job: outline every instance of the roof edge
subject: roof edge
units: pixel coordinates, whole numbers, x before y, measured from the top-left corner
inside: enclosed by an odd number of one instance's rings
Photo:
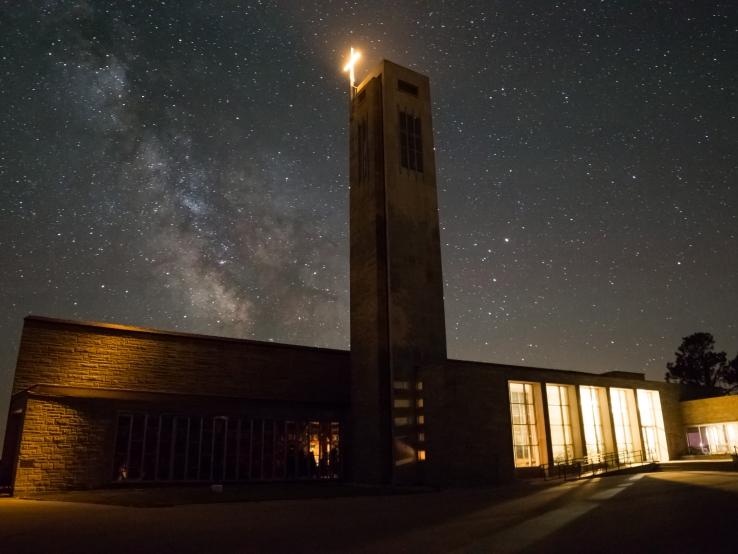
[[[308,406],[327,405],[341,407],[347,405],[346,401],[333,402],[322,400],[312,401],[263,397],[253,398],[238,396],[214,394],[199,394],[160,390],[121,389],[113,388],[60,385],[38,383],[15,393],[13,397],[23,396],[32,397],[60,397],[86,399],[152,401],[159,399],[207,400],[258,403],[262,404],[285,403]]]
[[[72,320],[29,314],[24,318],[24,322],[38,322],[51,324],[83,327],[96,329],[120,331],[130,333],[165,336],[188,339],[238,343],[266,347],[317,351],[345,355],[350,354],[350,350],[345,350],[303,345],[292,344],[231,337],[225,337],[165,330],[153,328],[112,323],[81,320]]]
[[[531,370],[535,371],[550,372],[583,375],[588,375],[618,379],[641,380],[653,383],[663,383],[660,381],[652,381],[645,378],[645,373],[635,372],[630,372],[608,371],[597,373],[587,371],[529,366],[505,363],[455,359],[449,358],[447,362],[465,364],[472,364],[490,366],[496,369]],[[632,375],[631,377],[626,376],[625,374]]]

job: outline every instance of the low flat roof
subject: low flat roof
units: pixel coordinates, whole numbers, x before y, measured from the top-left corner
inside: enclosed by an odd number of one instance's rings
[[[528,371],[552,372],[577,375],[588,375],[621,379],[638,380],[646,381],[644,373],[615,371],[608,371],[600,373],[589,372],[577,370],[570,370],[554,368],[549,368],[502,363],[469,360],[449,359],[446,362],[462,364],[470,364],[488,366],[491,368],[503,370],[508,369]],[[648,381],[651,382],[661,383],[661,381]]]
[[[350,354],[349,350],[283,343],[250,339],[217,336],[166,330],[139,326],[125,325],[113,323],[77,320],[71,320],[34,315],[24,317],[25,321],[46,323],[56,325],[76,326],[94,329],[107,330],[172,337],[196,340],[202,340],[222,342],[230,342],[276,348],[285,348],[318,351],[342,355]]]
[[[71,320],[34,315],[27,315],[25,321],[46,323],[56,325],[78,326],[93,329],[107,330],[164,336],[195,340],[202,340],[222,342],[231,342],[269,348],[282,348],[315,351],[344,356],[350,355],[350,350],[328,348],[240,338],[171,331],[145,327],[102,322]],[[514,364],[482,361],[453,359],[449,358],[444,363],[457,364],[473,364],[501,370],[507,369],[564,373],[576,375],[589,375],[632,380],[645,380],[645,374],[634,372],[610,371],[598,373],[583,371],[518,365]]]

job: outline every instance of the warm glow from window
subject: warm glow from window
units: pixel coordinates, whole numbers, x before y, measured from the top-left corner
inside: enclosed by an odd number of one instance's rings
[[[417,457],[418,461],[425,461],[426,459],[426,451],[424,450],[418,450],[417,453]]]
[[[668,449],[662,412],[660,402],[659,391],[638,389],[637,392],[637,398],[645,455],[648,460],[662,461],[669,460]]]
[[[615,438],[618,453],[626,458],[620,461],[628,461],[629,454],[640,449],[640,442],[637,435],[634,392],[632,389],[610,388],[611,408]]]
[[[604,431],[602,421],[602,411],[600,398],[604,396],[604,391],[601,387],[585,386],[581,386],[580,391],[582,422],[584,430],[586,453],[592,461],[598,460],[605,452],[605,446]]]
[[[277,420],[234,416],[184,415],[134,413],[118,413],[112,463],[114,481],[263,481],[309,479],[336,479],[340,477],[341,466],[339,436],[340,424],[334,421]]]
[[[528,383],[509,382],[509,389],[510,404],[513,438],[513,446],[515,467],[533,467],[541,465],[538,439],[537,422],[534,397],[534,384]]]
[[[735,454],[738,450],[738,422],[728,422],[724,423],[700,425],[687,428],[687,438],[689,454],[703,455],[712,454]]]
[[[726,423],[725,426],[726,435],[728,443],[727,444],[729,453],[733,454],[738,453],[738,422],[731,423]]]
[[[574,450],[571,417],[570,387],[563,385],[547,384],[546,386],[549,422],[551,437],[551,447],[554,460],[554,463],[564,463],[568,462],[574,458]]]

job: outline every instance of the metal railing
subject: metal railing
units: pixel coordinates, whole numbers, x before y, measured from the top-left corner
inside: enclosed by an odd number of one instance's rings
[[[650,462],[652,459],[646,456],[642,450],[627,450],[623,451],[595,454],[551,464],[545,464],[541,466],[545,480],[558,479],[578,479],[582,477],[587,477]]]

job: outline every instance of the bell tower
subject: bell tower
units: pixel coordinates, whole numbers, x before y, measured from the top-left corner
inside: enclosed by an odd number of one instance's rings
[[[372,483],[414,484],[425,482],[425,465],[432,462],[428,457],[426,429],[427,386],[422,375],[430,365],[447,360],[437,195],[429,81],[427,77],[384,59],[357,87],[353,87],[350,110],[350,266],[351,384],[350,466],[353,480]]]

